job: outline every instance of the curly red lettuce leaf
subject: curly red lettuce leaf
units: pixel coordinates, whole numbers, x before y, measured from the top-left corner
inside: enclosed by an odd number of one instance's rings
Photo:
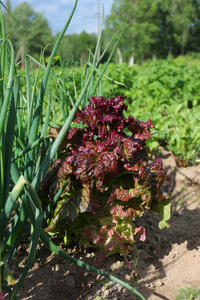
[[[132,137],[137,140],[146,140],[150,138],[151,136],[150,128],[151,129],[153,129],[155,127],[153,123],[150,119],[146,122],[142,122],[136,119],[135,119],[131,116],[129,116],[128,119],[126,119],[124,118],[121,124],[120,130],[121,129],[127,129],[132,133]]]
[[[108,134],[109,131],[118,131],[118,128],[124,118],[123,114],[123,110],[127,110],[127,106],[123,103],[124,97],[116,96],[118,97],[107,99],[103,97],[92,97],[88,100],[91,104],[86,106],[82,111],[78,110],[75,117],[74,122],[80,123],[81,122],[87,125],[87,129],[88,137],[92,138],[94,134],[101,138],[105,138]]]
[[[73,226],[73,222],[77,219],[80,214],[87,212],[91,213],[95,215],[97,210],[101,208],[98,199],[92,194],[90,189],[88,186],[84,185],[82,189],[78,190],[72,194],[72,193],[65,191],[62,195],[62,200],[58,201],[56,207],[54,211],[54,216],[49,221],[49,225],[44,229],[52,234],[59,232],[63,234],[67,227]]]
[[[92,97],[88,100],[91,104],[86,106],[83,110],[77,110],[76,116],[74,122],[86,124],[85,131],[83,136],[83,140],[92,140],[96,136],[100,139],[109,137],[112,132],[118,133],[122,134],[124,129],[127,129],[131,132],[134,139],[143,140],[149,139],[151,136],[150,129],[155,127],[154,126],[150,119],[146,122],[142,122],[135,119],[131,116],[127,119],[123,116],[123,111],[127,110],[127,106],[123,103],[124,97],[119,96],[107,99],[103,97]]]
[[[97,247],[97,256],[96,260],[100,263],[103,263],[107,257],[116,253],[119,253],[124,256],[128,268],[132,267],[128,261],[127,256],[130,253],[131,249],[130,245],[134,245],[136,240],[140,240],[144,241],[146,237],[145,235],[145,231],[144,227],[135,228],[134,223],[130,220],[126,220],[122,221],[116,217],[112,219],[111,218],[109,223],[107,219],[101,219],[101,224],[105,224],[107,225],[102,225],[99,229],[96,225],[90,225],[86,226],[81,236],[81,240],[84,245],[90,246]]]
[[[81,145],[84,132],[84,130],[80,128],[70,128],[63,140],[58,150],[58,151],[62,153],[63,153],[64,151],[65,155],[69,155],[70,152],[73,148],[73,150],[77,150]],[[55,127],[51,126],[49,132],[49,136],[54,140],[56,139],[61,129],[61,127]]]
[[[103,259],[114,253],[121,253],[127,262],[127,255],[133,245],[138,239],[145,240],[145,231],[143,227],[135,228],[134,223],[137,216],[141,216],[146,209],[159,212],[162,219],[158,226],[162,228],[168,225],[170,214],[170,200],[167,194],[162,191],[163,183],[168,179],[160,158],[149,164],[149,150],[146,146],[146,140],[151,138],[151,130],[154,126],[151,120],[142,122],[130,116],[126,119],[122,113],[128,108],[123,102],[123,97],[118,96],[113,98],[93,97],[89,99],[90,104],[81,110],[77,110],[74,122],[84,124],[83,128],[70,128],[65,137],[59,149],[60,159],[55,162],[42,182],[41,190],[51,201],[58,191],[65,185],[64,190],[57,203],[53,215],[48,221],[47,231],[52,234],[57,233],[71,236],[75,235],[84,242],[84,245],[96,245],[99,250],[98,255]],[[55,139],[62,128],[51,127],[49,132],[50,138]]]
[[[80,180],[82,184],[89,183],[91,187],[96,187],[97,189],[101,187],[103,183],[104,177],[108,175],[113,177],[117,171],[118,157],[112,152],[107,151],[99,153],[93,148],[81,147],[82,151],[73,152],[75,153],[71,156],[68,156],[64,163],[67,167],[66,168],[65,174],[71,172],[72,172],[75,177]]]

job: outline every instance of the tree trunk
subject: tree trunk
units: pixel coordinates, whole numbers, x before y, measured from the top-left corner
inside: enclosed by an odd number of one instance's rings
[[[184,48],[185,41],[186,39],[185,34],[183,31],[181,42],[181,55],[184,55],[185,46]]]
[[[172,41],[169,42],[168,55],[171,56],[172,54],[172,50],[173,46],[172,45]]]
[[[117,47],[117,52],[119,59],[119,64],[122,64],[123,61],[122,54],[119,47],[118,49]]]
[[[21,56],[21,68],[23,69],[25,68],[24,49],[24,42],[22,41],[20,41],[20,45],[21,44],[16,56],[15,60],[15,64],[17,64],[18,61]]]
[[[134,56],[132,54],[129,60],[129,64],[127,65],[132,66],[134,65]]]
[[[157,58],[156,55],[156,53],[153,53],[152,59],[153,59],[154,62]]]

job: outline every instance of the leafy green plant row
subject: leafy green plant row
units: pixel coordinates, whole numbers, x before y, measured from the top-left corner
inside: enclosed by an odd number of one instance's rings
[[[166,103],[172,100],[175,100],[180,103],[184,102],[189,106],[196,106],[199,102],[199,94],[200,64],[197,64],[196,60],[191,60],[187,57],[180,59],[176,59],[156,61],[144,63],[142,66],[135,65],[130,67],[125,64],[119,65],[111,63],[108,66],[104,75],[102,86],[105,97],[109,97],[114,92],[113,96],[121,95],[126,97],[131,101],[138,101],[147,98],[151,98],[158,99],[155,101],[165,100]],[[51,85],[51,93],[57,99],[59,95],[57,88],[60,76],[62,75],[68,83],[68,87],[73,97],[75,96],[74,83],[75,82],[77,93],[79,93],[81,89],[81,67],[73,66],[78,64],[81,62],[64,62],[60,61],[60,64],[65,66],[64,71],[61,66],[54,65],[51,70],[51,73],[49,81],[49,89]],[[23,74],[23,70],[19,70],[22,77],[22,90],[25,91],[25,75]],[[42,78],[42,72],[38,81],[41,82]],[[103,65],[99,66],[102,70]]]
[[[105,95],[112,89],[116,96],[119,93],[127,98],[126,102],[128,105],[127,115],[131,114],[142,121],[146,121],[150,118],[154,122],[156,134],[153,137],[154,142],[151,141],[150,149],[154,150],[163,142],[167,144],[168,149],[172,151],[177,165],[184,167],[193,162],[199,157],[200,149],[199,143],[200,141],[199,121],[200,105],[200,89],[199,85],[200,79],[200,66],[199,61],[181,57],[175,60],[167,60],[148,62],[141,66],[137,66],[129,67],[124,65],[118,66],[110,64],[106,74],[107,75],[118,81],[127,86],[121,86],[114,82],[102,84]]]
[[[155,130],[158,133],[154,135],[154,144],[152,143],[151,149],[158,147],[160,143],[166,143],[168,148],[173,154],[178,167],[184,167],[193,162],[199,157],[200,152],[200,148],[199,144],[200,140],[199,124],[200,102],[200,90],[199,86],[200,74],[200,68],[196,65],[179,62],[175,60],[171,61],[152,62],[144,65],[133,84],[132,88],[127,93],[128,100],[130,103],[128,113],[133,112],[139,119],[144,120],[150,118],[155,125]]]
[[[25,94],[20,90],[20,79],[14,62],[15,55],[12,43],[6,36],[2,12],[0,11],[1,16],[0,65],[0,226],[1,230],[0,241],[0,299],[4,299],[7,291],[10,299],[18,299],[17,294],[33,261],[39,239],[41,239],[42,243],[53,252],[69,260],[82,267],[102,275],[123,285],[143,299],[142,295],[130,286],[114,277],[73,258],[62,251],[52,242],[43,229],[43,221],[48,213],[43,211],[41,201],[38,197],[37,192],[46,173],[55,157],[64,137],[70,126],[78,107],[85,106],[89,97],[96,94],[97,88],[100,92],[101,87],[100,82],[111,57],[115,50],[124,31],[125,27],[113,37],[114,43],[112,53],[102,71],[96,77],[99,64],[97,60],[97,51],[100,40],[98,41],[95,53],[91,54],[85,75],[81,82],[81,91],[76,98],[68,97],[68,102],[64,102],[64,96],[69,93],[64,78],[59,79],[60,100],[58,105],[63,115],[63,126],[53,144],[47,135],[49,125],[55,125],[54,121],[56,118],[52,103],[51,93],[48,89],[48,82],[52,67],[59,45],[75,11],[78,1],[76,0],[70,16],[56,42],[46,66],[43,60],[44,52],[41,54],[41,62],[37,62],[27,54],[25,60],[25,81],[26,85]],[[28,223],[30,227],[30,248],[25,267],[16,282],[11,273],[13,260],[17,255],[17,251]],[[41,69],[44,69],[41,82],[39,78]],[[62,188],[56,195],[57,200],[62,192]],[[33,70],[33,64],[38,66],[37,71]],[[4,6],[1,0],[0,4]]]
[[[127,98],[125,101],[128,106],[127,116],[130,114],[143,121],[147,121],[150,117],[155,126],[155,132],[157,132],[153,137],[153,142],[151,141],[150,149],[154,151],[161,143],[166,143],[169,150],[171,150],[178,166],[186,166],[190,163],[192,163],[198,158],[200,150],[200,132],[198,128],[200,104],[200,65],[197,60],[192,59],[188,57],[182,57],[177,59],[148,62],[141,66],[136,65],[131,67],[124,64],[120,65],[113,64],[109,64],[102,80],[102,91],[98,94],[107,97],[121,95]],[[81,89],[81,78],[85,75],[81,73],[81,68],[76,66],[75,68],[54,66],[51,70],[49,85],[47,92],[51,93],[52,101],[52,110],[56,116],[56,120],[58,125],[62,124],[65,114],[58,113],[59,102],[61,101],[60,93],[61,73],[67,85],[68,89],[63,95],[64,101],[69,101],[69,97],[76,98]],[[61,65],[66,63],[60,61]],[[24,84],[21,88],[25,90]],[[100,69],[104,67],[101,64]]]

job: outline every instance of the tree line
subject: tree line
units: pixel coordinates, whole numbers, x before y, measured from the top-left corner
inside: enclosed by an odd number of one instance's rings
[[[140,63],[147,59],[156,58],[165,58],[169,55],[175,56],[194,53],[197,55],[200,53],[200,41],[199,37],[200,31],[200,0],[114,0],[110,14],[105,18],[105,27],[102,33],[103,38],[101,45],[102,52],[106,44],[117,30],[122,27],[127,19],[127,27],[121,40],[119,46],[113,59],[117,62],[125,62],[131,65],[135,62]],[[24,26],[19,24],[10,16],[5,9],[4,14],[5,22],[7,30],[7,34],[13,43],[17,55],[16,59],[26,53],[27,53],[38,59],[41,49],[45,49],[45,55],[49,56],[57,36],[53,36],[47,21],[43,15],[35,11],[29,4],[25,2],[12,9],[9,0],[7,0],[5,5],[10,11]],[[76,61],[86,61],[89,53],[88,49],[92,49],[95,47],[97,38],[96,34],[89,34],[85,31],[80,34],[73,34],[64,36],[60,49],[60,53],[64,60],[74,59]]]
[[[177,56],[193,52],[199,52],[200,42],[199,36],[200,30],[200,0],[118,0],[114,0],[111,13],[106,20],[106,29],[108,34],[112,35],[116,28],[123,25],[125,20],[127,19],[128,26],[122,39],[120,47],[118,51],[123,57],[125,61],[133,62],[135,59],[140,62],[153,57],[165,58],[169,55]]]
[[[23,64],[23,57],[25,53],[27,53],[36,59],[39,59],[42,50],[45,49],[45,57],[47,57],[51,54],[52,48],[56,40],[58,35],[53,35],[50,27],[45,17],[41,13],[35,12],[33,8],[26,2],[22,3],[13,9],[12,8],[9,0],[7,0],[5,5],[10,12],[15,18],[14,20],[7,11],[8,10],[4,10],[4,18],[6,30],[6,34],[12,42],[15,49],[16,55],[16,60],[22,60],[22,66]],[[61,43],[60,49],[58,55],[61,54],[64,61],[73,60],[77,62],[86,61],[89,53],[88,49],[91,49],[95,46],[97,38],[96,34],[89,34],[84,31],[80,34],[65,35]],[[19,24],[16,20],[20,21]]]

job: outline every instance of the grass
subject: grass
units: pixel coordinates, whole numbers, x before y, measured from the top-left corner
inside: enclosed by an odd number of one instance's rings
[[[200,289],[197,287],[188,287],[178,290],[175,300],[200,300]]]

